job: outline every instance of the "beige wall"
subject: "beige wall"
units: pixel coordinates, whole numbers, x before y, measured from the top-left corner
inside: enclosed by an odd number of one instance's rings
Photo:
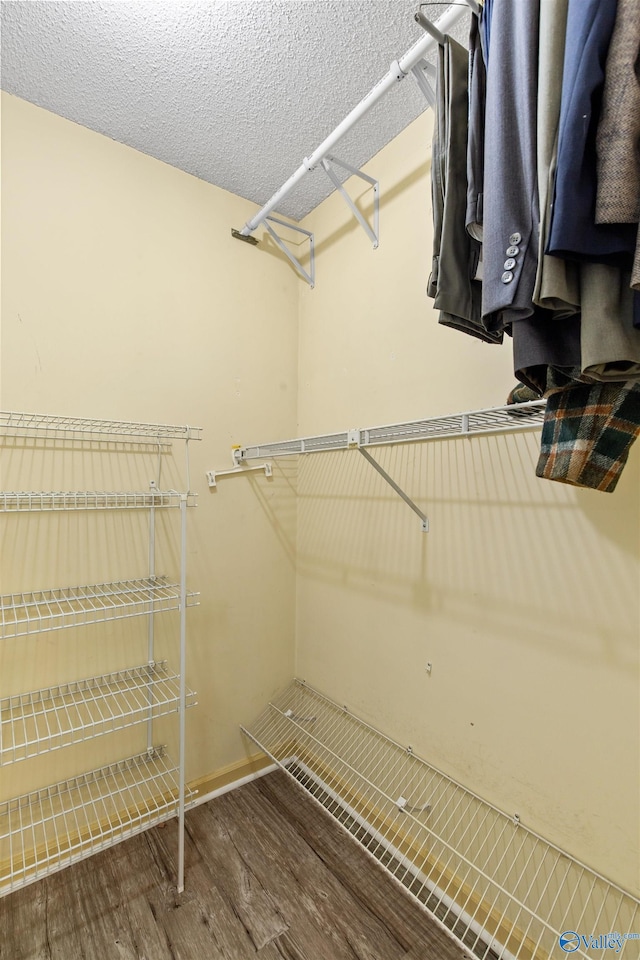
[[[615,493],[610,495],[535,479],[538,432],[382,448],[378,460],[430,516],[431,532],[422,534],[419,520],[356,452],[317,455],[299,466],[297,634],[296,674],[404,743],[484,797],[631,890],[639,890],[639,539],[640,444],[636,444]],[[371,161],[366,170],[381,180],[380,247],[375,252],[337,194],[326,200],[302,224],[315,232],[317,286],[300,292],[299,427],[302,435],[450,413],[503,403],[514,382],[509,346],[489,346],[438,325],[424,292],[430,266],[429,115],[423,116]],[[354,181],[350,186],[367,210],[371,197]]]
[[[255,210],[255,205],[15,98],[2,95],[2,409],[203,426],[204,441],[191,444],[191,477],[200,505],[189,513],[188,582],[201,593],[201,606],[189,613],[188,681],[198,692],[199,706],[188,713],[187,779],[203,777],[242,758],[246,750],[237,725],[254,717],[266,700],[289,680],[293,669],[295,504],[291,477],[276,469],[273,480],[222,479],[218,491],[208,491],[204,470],[231,466],[231,445],[265,435],[295,433],[298,285],[286,261],[231,239],[230,227],[240,227]],[[95,517],[9,517],[4,527],[2,593],[145,574],[147,567],[146,519],[121,514]],[[146,660],[146,625],[142,620],[41,635],[38,639],[0,644],[2,693],[19,692]],[[106,489],[146,487],[157,461],[137,454],[116,458],[66,451],[56,461],[58,489],[91,489],[108,463]],[[49,489],[53,462],[28,449],[6,454],[3,487]],[[127,752],[123,737],[106,737],[86,750],[59,751],[49,758],[57,776]],[[177,572],[176,517],[159,517],[158,572]],[[17,765],[3,780],[3,791],[14,795],[18,784],[50,780],[49,759]],[[164,484],[181,484],[182,449],[162,464]],[[157,619],[158,644],[168,651],[174,632],[170,617]]]

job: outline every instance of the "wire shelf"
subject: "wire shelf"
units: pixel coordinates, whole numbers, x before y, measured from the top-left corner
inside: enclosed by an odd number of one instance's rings
[[[172,582],[167,577],[152,577],[146,578],[83,586],[61,588],[27,593],[0,596],[0,637],[6,638],[22,636],[50,630],[55,630],[167,611],[180,608],[180,584]],[[186,606],[197,605],[197,592],[187,592]]]
[[[172,491],[138,492],[74,491],[48,492],[30,491],[8,492],[0,492],[0,512],[12,513],[21,512],[34,512],[92,510],[159,508],[178,508],[183,495],[177,491]],[[197,493],[184,494],[187,499],[187,505],[191,507],[196,506]]]
[[[67,417],[21,412],[0,412],[0,436],[9,437],[25,437],[36,438],[50,436],[71,438],[75,437],[103,439],[130,438],[146,439],[150,442],[167,441],[172,439],[183,440],[202,440],[202,428],[183,425],[176,425],[108,420],[76,417]]]
[[[179,676],[168,671],[166,660],[108,674],[0,699],[0,765],[12,763],[177,711],[180,697]],[[196,695],[192,690],[186,690],[186,708],[195,705]]]
[[[278,457],[355,448],[440,439],[519,431],[538,428],[542,426],[546,401],[540,400],[452,415],[368,428],[242,447],[235,452],[236,461],[260,458]]]
[[[0,804],[0,897],[125,839],[175,815],[178,804],[177,770],[162,746],[149,751],[44,789],[27,794]]]
[[[558,955],[560,936],[575,931],[610,937],[619,930],[616,956],[636,960],[640,938],[640,901],[503,812],[367,724],[297,679],[243,732],[329,812],[424,908],[478,960],[547,960]],[[593,958],[594,950],[574,941],[570,945],[574,957]],[[623,938],[634,931],[633,940]]]

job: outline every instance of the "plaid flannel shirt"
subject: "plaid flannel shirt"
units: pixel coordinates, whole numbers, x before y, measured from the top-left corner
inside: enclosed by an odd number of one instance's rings
[[[628,381],[623,383],[606,383],[584,384],[575,382],[548,395],[541,440],[541,449],[536,471],[537,476],[578,486],[609,492],[613,491],[628,457],[631,445],[640,432],[640,383]]]

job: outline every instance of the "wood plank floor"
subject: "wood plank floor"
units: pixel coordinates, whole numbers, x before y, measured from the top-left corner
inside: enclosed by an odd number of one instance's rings
[[[283,774],[278,771],[186,813],[186,890],[179,896],[174,885],[177,832],[176,820],[151,830],[0,900],[0,959],[5,960],[259,960],[462,960],[465,954],[323,811]]]

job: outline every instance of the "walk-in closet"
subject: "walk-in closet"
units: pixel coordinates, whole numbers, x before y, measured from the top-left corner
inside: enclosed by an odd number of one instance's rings
[[[466,0],[451,4],[400,0],[289,0],[116,3],[2,0],[0,437],[0,960],[561,960],[640,960],[640,446],[640,13],[637,0]]]

